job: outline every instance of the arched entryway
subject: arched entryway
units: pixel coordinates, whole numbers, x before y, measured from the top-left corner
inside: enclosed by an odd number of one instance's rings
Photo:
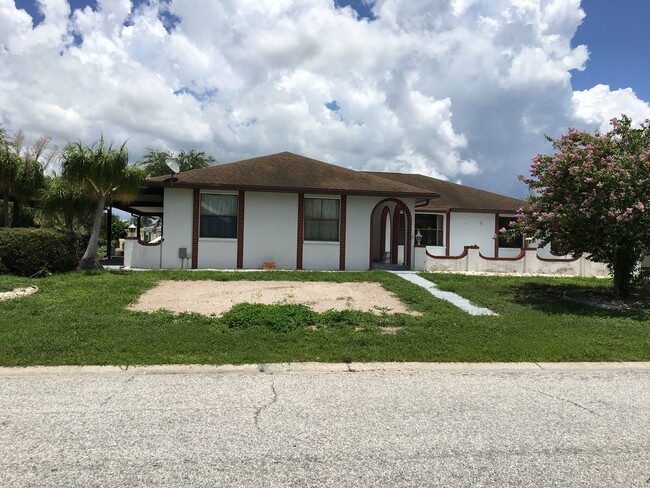
[[[400,200],[393,198],[387,198],[376,204],[371,213],[370,220],[370,240],[369,269],[374,269],[374,264],[402,266],[411,269],[412,216],[408,207]]]

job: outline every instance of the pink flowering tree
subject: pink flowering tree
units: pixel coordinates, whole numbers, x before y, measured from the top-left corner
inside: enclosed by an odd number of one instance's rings
[[[650,255],[650,119],[637,128],[633,128],[631,119],[624,115],[620,119],[612,118],[610,132],[593,134],[572,129],[558,140],[550,139],[555,150],[554,155],[536,155],[530,169],[530,177],[521,179],[529,187],[528,205],[519,210],[516,221],[509,233],[521,232],[545,244],[550,243],[555,254],[586,254],[590,260],[606,262],[613,278],[615,296],[623,298],[629,294],[632,279],[639,262],[643,256]]]

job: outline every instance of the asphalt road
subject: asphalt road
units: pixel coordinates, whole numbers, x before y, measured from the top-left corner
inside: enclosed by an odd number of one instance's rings
[[[341,372],[267,372],[229,373],[207,371],[146,374],[141,370],[121,372],[0,372],[0,487],[212,486],[565,486],[650,487],[650,370],[606,369],[561,371],[455,369],[457,370]]]

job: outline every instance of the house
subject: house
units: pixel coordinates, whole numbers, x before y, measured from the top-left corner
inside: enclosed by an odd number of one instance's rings
[[[125,266],[151,268],[193,268],[248,269],[262,268],[265,263],[273,263],[280,269],[367,270],[382,261],[380,241],[380,216],[386,213],[404,215],[404,226],[397,238],[403,243],[404,266],[411,269],[414,244],[413,216],[417,205],[422,205],[439,196],[436,192],[362,172],[344,168],[287,152],[146,180],[146,186],[136,200],[128,204],[116,202],[115,206],[138,215],[161,216],[163,223],[163,242],[154,246],[128,242],[125,251]]]
[[[524,201],[420,175],[356,171],[286,152],[149,179],[138,197],[130,203],[114,202],[116,207],[139,216],[156,216],[162,219],[162,239],[148,244],[134,237],[125,243],[125,267],[151,268],[234,269],[262,269],[366,270],[376,268],[467,270],[488,259],[490,268],[507,262],[506,270],[528,269],[533,260],[523,258],[539,251],[522,240],[512,243],[498,238],[498,229],[507,225]],[[544,250],[547,260],[568,262],[574,258],[558,258]],[[571,269],[565,267],[566,274],[576,274],[573,264]]]

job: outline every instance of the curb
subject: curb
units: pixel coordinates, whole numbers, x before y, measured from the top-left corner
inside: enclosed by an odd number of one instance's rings
[[[388,372],[473,373],[574,372],[650,372],[650,362],[586,362],[564,363],[535,363],[531,362],[509,363],[419,363],[415,362],[327,363],[307,362],[303,363],[282,363],[231,365],[165,365],[143,366],[40,366],[18,367],[0,367],[0,376],[78,375],[116,375],[193,374],[251,374],[310,373],[372,372]]]

